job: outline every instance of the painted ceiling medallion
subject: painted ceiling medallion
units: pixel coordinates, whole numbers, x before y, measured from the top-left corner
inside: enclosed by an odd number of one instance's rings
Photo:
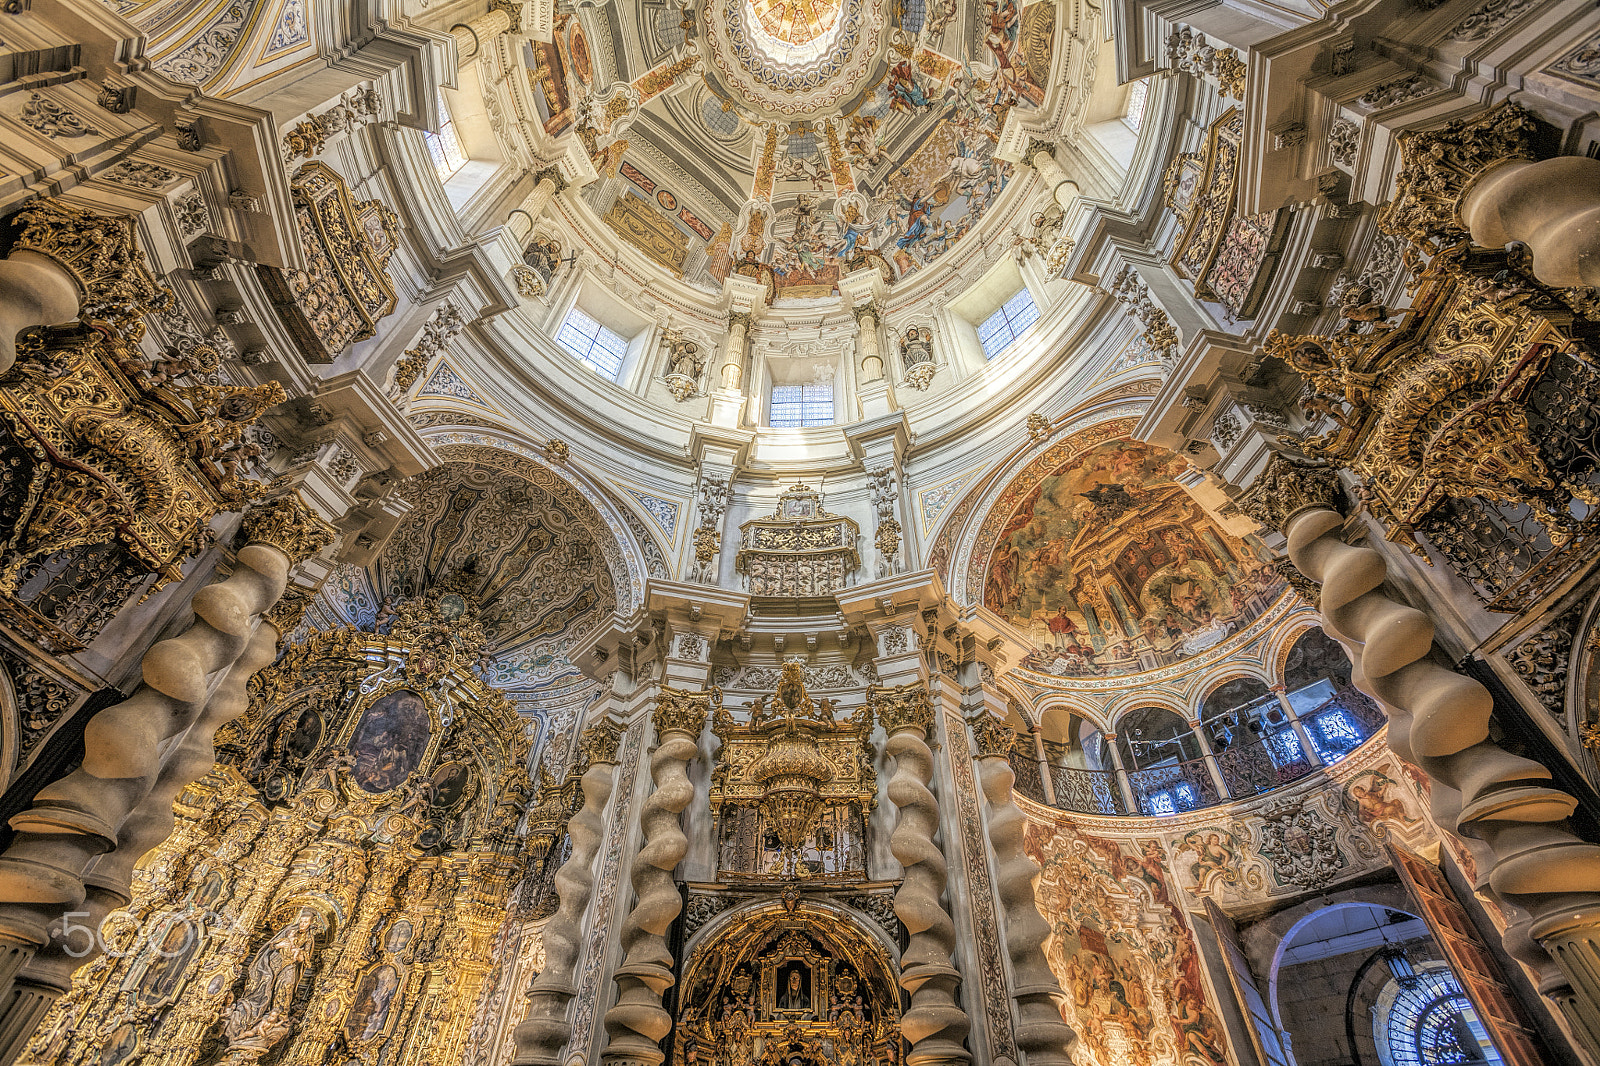
[[[711,73],[733,96],[755,112],[769,117],[790,119],[835,110],[871,85],[887,40],[887,0],[841,0],[831,8],[824,0],[759,0],[705,0],[701,11],[708,33]],[[771,26],[789,36],[773,35]]]
[[[803,45],[823,35],[837,23],[841,3],[837,0],[753,0],[752,7],[760,26],[772,37],[791,45]]]

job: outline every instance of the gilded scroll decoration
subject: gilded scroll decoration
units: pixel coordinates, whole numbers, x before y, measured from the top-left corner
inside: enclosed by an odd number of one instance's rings
[[[262,492],[250,466],[249,429],[265,410],[285,399],[278,383],[246,387],[210,383],[216,355],[196,349],[182,359],[149,360],[131,338],[143,328],[137,320],[126,330],[109,325],[33,328],[19,338],[17,363],[0,383],[0,449],[7,455],[5,478],[13,482],[17,503],[0,516],[0,589],[10,597],[7,614],[31,616],[30,629],[43,629],[58,648],[83,646],[128,597],[154,577],[155,587],[180,577],[182,563],[211,543],[210,521],[219,513],[240,510]],[[77,259],[90,288],[104,284],[104,293],[132,293],[103,253],[82,252]]]
[[[386,269],[398,242],[399,223],[395,212],[377,200],[354,202],[345,183],[333,170],[320,162],[309,162],[291,180],[300,239],[308,267],[303,271],[258,267],[259,274],[284,323],[309,363],[330,363],[353,343],[375,336],[378,321],[396,308],[396,295]]]
[[[1593,329],[1559,294],[1534,283],[1516,253],[1470,250],[1463,244],[1435,255],[1421,276],[1413,305],[1397,325],[1374,323],[1361,332],[1352,324],[1330,336],[1270,336],[1265,349],[1302,375],[1308,386],[1307,410],[1323,416],[1326,432],[1294,442],[1308,455],[1353,470],[1363,481],[1363,501],[1393,539],[1421,552],[1416,536],[1423,536],[1470,582],[1493,610],[1517,610],[1556,584],[1582,556],[1597,533],[1592,513],[1600,504],[1600,440],[1593,428],[1600,378],[1584,339]]]
[[[866,817],[876,805],[876,774],[871,740],[872,722],[864,708],[843,716],[831,698],[813,699],[806,690],[805,667],[799,662],[785,662],[775,693],[748,703],[748,721],[737,721],[725,706],[713,710],[713,730],[722,743],[711,784],[710,801],[716,818],[720,876],[725,880],[820,879],[863,880],[866,875]]]
[[[844,589],[846,578],[861,565],[857,549],[859,528],[853,520],[824,511],[820,494],[801,483],[783,493],[772,516],[741,524],[741,547],[734,561],[737,571],[747,575],[751,595],[796,598],[827,596]]]

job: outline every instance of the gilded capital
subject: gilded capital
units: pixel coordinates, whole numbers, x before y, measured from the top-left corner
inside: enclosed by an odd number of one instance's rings
[[[875,301],[870,300],[861,304],[853,306],[851,310],[859,325],[863,318],[871,317],[875,322],[879,319],[880,311]]]
[[[1395,196],[1379,222],[1385,231],[1422,244],[1444,236],[1465,234],[1468,229],[1460,214],[1461,203],[1476,180],[1498,162],[1536,159],[1535,139],[1538,129],[1534,116],[1518,105],[1509,102],[1471,118],[1453,121],[1434,131],[1409,131],[1398,134],[1402,166],[1395,183]]]
[[[749,312],[739,311],[729,311],[727,315],[727,325],[730,332],[736,324],[748,332],[753,320],[752,316]]]
[[[1017,737],[1015,732],[1009,728],[1000,720],[984,712],[969,720],[975,745],[975,754],[977,758],[993,757],[1008,758]]]
[[[584,730],[581,740],[581,749],[586,766],[596,763],[614,763],[622,734],[622,727],[608,716],[602,716],[598,721]]]
[[[709,691],[692,691],[663,686],[657,699],[653,719],[658,735],[663,736],[670,733],[680,733],[697,738],[704,728],[711,707],[713,693]]]
[[[1054,158],[1057,145],[1053,142],[1034,138],[1030,138],[1023,154],[1023,162],[1031,166],[1036,155],[1043,153]]]
[[[926,686],[922,683],[910,683],[892,687],[871,687],[868,691],[868,707],[889,735],[912,729],[925,737],[932,725],[934,711]]]
[[[84,295],[84,318],[101,317],[118,325],[135,341],[142,333],[141,315],[164,310],[174,304],[173,294],[150,274],[144,252],[138,247],[135,220],[130,217],[105,217],[46,197],[30,204],[15,215],[20,232],[11,250],[27,250],[50,258],[71,275]]]
[[[1294,459],[1278,453],[1237,502],[1239,509],[1265,526],[1285,533],[1293,518],[1305,511],[1314,510],[1342,511],[1342,491],[1335,468]]]
[[[243,539],[246,544],[266,544],[283,552],[293,564],[317,554],[336,539],[336,530],[304,503],[296,492],[292,491],[257,505],[245,514],[243,522]]]

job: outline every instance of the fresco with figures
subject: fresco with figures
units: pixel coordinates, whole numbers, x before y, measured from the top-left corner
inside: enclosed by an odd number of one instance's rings
[[[1286,588],[1268,560],[1270,554],[1255,537],[1241,538],[1222,528],[1176,480],[1188,467],[1182,457],[1142,443],[1124,439],[1106,442],[1075,456],[1038,479],[1016,502],[996,534],[983,585],[983,602],[1029,637],[1035,648],[1023,665],[1036,671],[1067,677],[1125,675],[1176,663],[1201,653],[1250,623],[1274,603]]]
[[[960,30],[951,3],[884,4],[876,0],[772,2],[751,7],[752,18],[724,19],[715,3],[623,22],[624,34],[637,31],[652,68],[627,80],[601,76],[571,33],[558,29],[555,43],[537,46],[541,117],[550,133],[574,127],[602,179],[581,193],[603,217],[626,205],[613,229],[685,281],[713,290],[734,273],[760,279],[778,302],[834,298],[841,274],[874,267],[889,280],[913,274],[953,248],[995,203],[1013,176],[1013,166],[994,155],[1009,111],[1043,104],[1054,55],[1055,4],[987,0],[975,9],[979,24]],[[844,90],[811,107],[791,82],[818,71],[833,71]],[[696,42],[702,56],[651,47]]]
[[[1067,994],[1061,1002],[1062,1015],[1079,1036],[1078,1066],[1226,1066],[1226,1038],[1204,984],[1201,960],[1167,869],[1166,853],[1159,839],[1115,841],[1084,832],[1067,819],[1029,823],[1024,844],[1030,856],[1043,867],[1037,886],[1039,908],[1054,933],[1045,948],[1051,967]]]

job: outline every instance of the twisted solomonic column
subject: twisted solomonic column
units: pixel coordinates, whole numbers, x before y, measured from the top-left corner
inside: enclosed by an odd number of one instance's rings
[[[1008,758],[1015,737],[1000,721],[985,713],[971,721],[976,751],[979,782],[986,801],[988,835],[996,866],[996,877],[1005,923],[1005,945],[1012,964],[1012,996],[1016,1004],[1015,1038],[1029,1066],[1071,1066],[1075,1032],[1064,1023],[1054,998],[1061,990],[1043,951],[1052,930],[1038,910],[1033,884],[1041,869],[1024,851],[1025,818],[1011,797],[1015,778]]]
[[[672,1018],[662,1005],[663,993],[674,983],[671,952],[667,949],[666,933],[682,909],[681,897],[671,874],[687,852],[688,841],[680,825],[680,815],[694,797],[694,787],[685,770],[698,753],[698,740],[708,716],[713,694],[661,687],[653,719],[659,741],[650,759],[654,790],[643,805],[641,820],[645,839],[634,865],[632,884],[638,898],[620,933],[625,956],[617,971],[618,1001],[603,1017],[608,1039],[601,1061],[609,1066],[656,1066],[666,1059],[659,1042],[672,1030]]]
[[[1320,610],[1325,630],[1343,644],[1352,661],[1357,687],[1378,699],[1389,717],[1389,746],[1429,776],[1435,819],[1463,836],[1483,841],[1494,856],[1487,877],[1493,892],[1522,913],[1503,933],[1504,948],[1515,958],[1543,972],[1540,989],[1559,1005],[1577,1035],[1592,1050],[1600,1050],[1600,847],[1577,838],[1565,823],[1577,800],[1551,785],[1551,772],[1542,765],[1506,752],[1487,733],[1494,699],[1486,687],[1444,665],[1433,644],[1434,626],[1425,614],[1401,602],[1385,588],[1386,563],[1376,550],[1346,544],[1340,537],[1339,484],[1335,470],[1277,456],[1239,501],[1242,510],[1286,535],[1290,559],[1302,574],[1321,585]]]
[[[570,1040],[572,1028],[567,1016],[568,1005],[577,992],[574,979],[584,939],[583,924],[595,886],[593,868],[603,835],[603,817],[611,798],[617,749],[622,736],[621,728],[607,716],[583,732],[582,750],[587,766],[580,781],[585,803],[568,824],[571,853],[554,878],[560,906],[543,931],[545,966],[531,985],[527,1018],[515,1028],[513,1066],[554,1066],[562,1061],[562,1052]]]
[[[79,769],[37,793],[30,808],[10,819],[17,836],[0,858],[0,941],[21,947],[25,956],[47,941],[49,923],[86,900],[84,873],[93,858],[121,847],[147,848],[155,843],[150,830],[164,823],[150,811],[152,802],[169,804],[173,795],[212,764],[204,752],[189,752],[169,775],[162,767],[161,746],[194,726],[209,706],[204,727],[212,731],[245,707],[240,676],[211,693],[211,679],[235,666],[251,645],[257,619],[283,595],[290,566],[330,544],[336,533],[291,492],[246,513],[236,570],[225,579],[200,590],[193,599],[194,622],[184,633],[154,645],[142,659],[143,682],[127,700],[102,710],[89,721],[85,735],[86,754]]]
[[[928,786],[933,770],[932,753],[926,741],[935,713],[925,684],[913,683],[890,688],[874,687],[868,691],[869,707],[888,735],[886,750],[896,763],[887,791],[899,814],[890,840],[892,854],[904,868],[903,882],[894,899],[894,910],[909,934],[909,943],[901,958],[900,984],[909,992],[910,1003],[901,1020],[902,1032],[911,1045],[906,1066],[941,1066],[968,1063],[972,1057],[962,1044],[971,1024],[955,998],[960,975],[950,959],[956,944],[954,923],[940,901],[947,881],[947,862],[933,838],[940,825],[937,799]]]

